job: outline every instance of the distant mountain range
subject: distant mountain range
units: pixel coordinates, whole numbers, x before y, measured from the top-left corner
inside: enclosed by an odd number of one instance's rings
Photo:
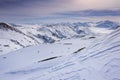
[[[102,21],[95,23],[97,24],[96,27],[105,28],[112,29],[116,29],[120,26],[118,26],[119,24],[115,22],[110,21],[106,20],[108,21]]]
[[[34,25],[20,25],[4,23],[0,23],[0,54],[8,53],[8,52],[12,51],[29,46],[33,45],[37,45],[43,43],[55,43],[53,42],[65,39],[75,38],[79,38],[88,37],[86,38],[95,37],[97,34],[91,29],[98,28],[104,28],[108,30],[110,30],[117,29],[117,28],[119,25],[119,23],[110,21],[101,21],[99,22],[94,23],[92,22],[88,22],[80,23],[82,22],[71,23],[67,22],[69,23],[60,23],[52,24],[36,25],[38,26]]]

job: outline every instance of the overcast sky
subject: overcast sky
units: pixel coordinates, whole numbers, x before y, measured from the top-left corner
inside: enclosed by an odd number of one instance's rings
[[[92,9],[95,10],[119,10],[120,8],[120,0],[0,0],[0,20],[15,19],[13,20],[17,19],[15,20],[26,18],[33,18],[38,17],[45,16],[56,13],[63,13],[69,11],[76,11]]]

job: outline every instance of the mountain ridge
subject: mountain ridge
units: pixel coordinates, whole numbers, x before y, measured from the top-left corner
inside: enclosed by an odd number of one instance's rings
[[[120,58],[120,28],[117,29],[111,33],[94,40],[94,41],[87,40],[91,42],[86,42],[84,39],[82,42],[82,39],[75,40],[75,39],[64,41],[52,44],[44,44],[37,46],[30,47],[13,52],[12,52],[9,54],[4,55],[0,56],[0,66],[1,64],[0,68],[2,69],[0,73],[0,79],[6,80],[13,79],[11,80],[16,80],[17,77],[18,79],[19,80],[119,80],[120,78],[119,73],[120,75],[120,62],[119,64]],[[72,44],[65,44],[66,42],[70,42]],[[84,45],[84,43],[87,43],[87,46]],[[62,53],[64,53],[64,55],[60,56]],[[20,61],[19,63],[17,62]],[[75,48],[76,46],[76,50]],[[22,57],[22,61],[21,59]]]
[[[70,22],[66,23],[49,24],[41,25],[21,25],[17,26],[16,24],[2,23],[0,23],[0,41],[0,53],[3,53],[5,50],[5,53],[12,51],[10,50],[15,50],[26,47],[34,45],[38,45],[44,43],[54,43],[54,42],[66,39],[77,38],[85,38],[90,39],[88,38],[94,37],[94,38],[98,36],[98,35],[102,33],[99,31],[100,27],[103,32],[107,32],[105,34],[108,32],[110,32],[114,29],[118,28],[115,26],[120,25],[114,22],[110,21],[107,21],[111,23],[111,26],[108,28],[113,29],[110,31],[107,27],[104,26],[108,25],[109,27],[109,23],[105,23],[107,22],[105,21],[100,22],[97,22],[95,23],[91,22],[87,22],[81,23],[83,22],[68,23]],[[102,27],[101,26],[99,27],[96,25],[102,25]],[[8,45],[8,47],[4,46],[7,45]],[[101,28],[106,28],[103,30],[104,29]],[[105,30],[109,30],[107,31],[105,31]],[[14,46],[13,48],[11,47]]]

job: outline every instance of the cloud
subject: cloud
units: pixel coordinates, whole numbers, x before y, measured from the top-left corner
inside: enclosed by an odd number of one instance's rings
[[[23,15],[23,14],[26,15],[32,16],[44,15],[53,13],[57,12],[72,11],[92,9],[98,10],[101,9],[111,10],[116,9],[120,9],[120,4],[119,6],[120,0],[0,0],[0,14],[11,14],[15,15],[13,14],[20,15],[20,14]]]
[[[0,0],[0,17],[2,17],[2,19],[8,19],[6,18],[13,19],[30,18],[36,18],[38,17],[50,15],[56,13],[62,13],[70,11],[73,11],[74,14],[74,11],[87,10],[91,9],[94,10],[119,10],[120,8],[120,4],[119,6],[120,0]]]
[[[79,8],[84,9],[119,9],[120,7],[119,2],[120,4],[120,0],[74,0],[73,3],[73,4],[77,6],[74,8],[80,7],[77,9],[81,9]]]
[[[69,0],[63,1],[65,0],[0,0],[0,15],[10,15],[8,14],[13,15],[11,14],[16,15],[34,16],[50,14],[55,12],[59,12],[65,8],[61,7],[64,5],[61,5],[65,3]]]
[[[120,16],[120,10],[82,10],[78,11],[70,11],[61,13],[57,13],[53,15],[65,16],[69,16],[78,17],[82,17],[95,16]]]

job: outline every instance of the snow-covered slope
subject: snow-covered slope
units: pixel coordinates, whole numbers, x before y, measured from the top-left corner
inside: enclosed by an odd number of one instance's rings
[[[65,23],[48,24],[40,25],[20,25],[12,24],[0,23],[0,55],[13,51],[29,46],[33,45],[37,45],[43,43],[54,43],[54,42],[66,39],[77,38],[82,38],[84,37],[89,39],[91,37],[99,37],[102,33],[102,35],[105,34],[111,33],[114,29],[117,29],[119,24],[115,22],[109,21],[102,21],[94,23],[92,22],[79,22],[69,23],[71,22]],[[105,27],[106,26],[108,27]]]
[[[37,45],[41,43],[54,43],[56,41],[64,39],[73,38],[83,37],[88,36],[88,35],[93,36],[89,29],[88,29],[87,25],[81,23],[77,24],[74,23],[74,24],[75,25],[66,23],[62,24],[64,23],[59,24],[43,25],[18,25],[12,24],[0,23],[0,55],[16,50],[29,46],[33,45]]]
[[[89,45],[86,40],[85,42],[80,39],[75,41],[73,40],[70,41],[70,43],[65,43],[69,41],[63,41],[64,45],[59,43],[55,43],[51,45],[50,44],[46,45],[42,44],[42,46],[29,47],[25,49],[17,50],[19,51],[14,52],[4,55],[0,56],[0,80],[46,80],[120,80],[120,29],[118,29],[113,32],[107,35],[93,41],[92,41]],[[65,54],[69,54],[67,55],[58,55],[63,53]],[[88,44],[87,46],[84,45],[84,43]],[[91,41],[91,40],[92,39],[88,40]],[[40,48],[39,49],[39,50],[36,49]]]
[[[93,44],[82,51],[77,53],[77,54],[62,58],[64,59],[64,60],[54,66],[51,67],[46,69],[46,73],[44,73],[38,76],[34,76],[30,79],[37,80],[61,80],[59,79],[64,80],[119,80],[120,78],[120,45],[120,28],[112,33],[106,36],[101,38],[101,39],[95,41]],[[60,60],[56,60],[53,62],[58,61]]]
[[[5,23],[0,23],[0,55],[8,52],[16,50],[22,48],[32,45],[36,45],[40,43],[38,42],[28,35],[24,34],[23,32],[18,29],[11,26]]]

